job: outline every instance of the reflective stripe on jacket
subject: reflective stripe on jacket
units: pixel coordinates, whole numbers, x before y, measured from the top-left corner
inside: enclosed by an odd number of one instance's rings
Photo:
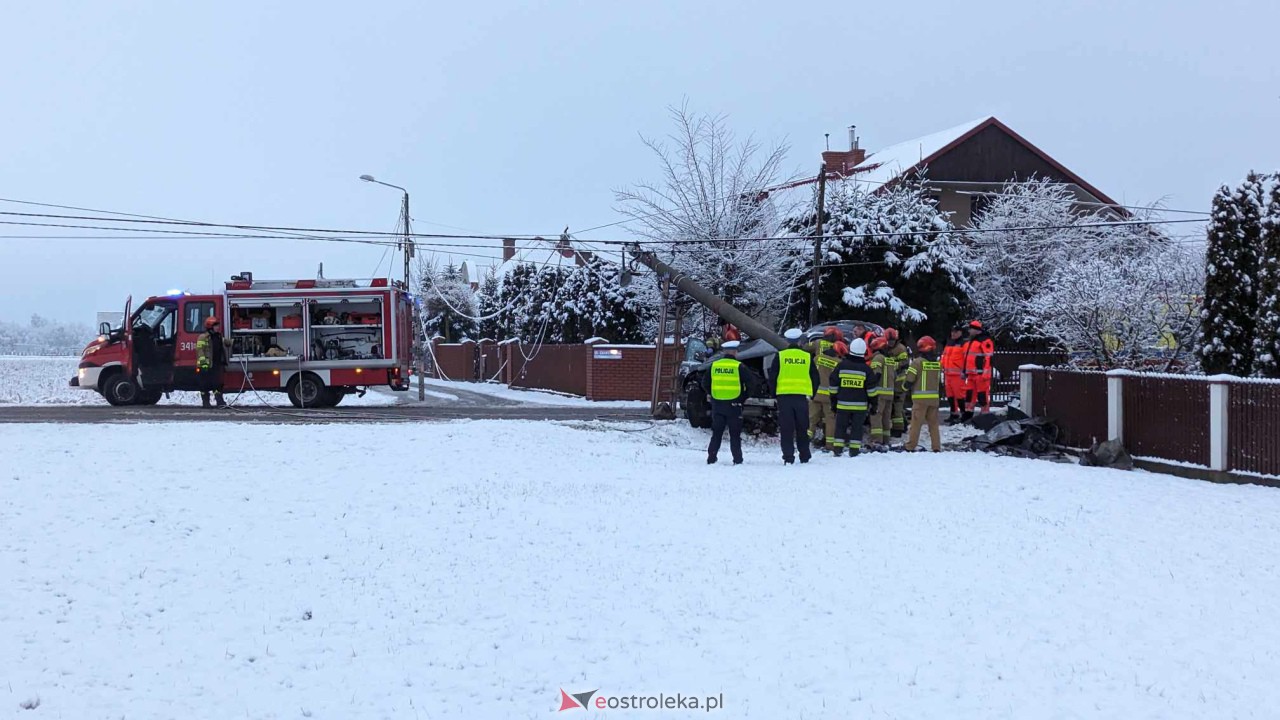
[[[812,358],[808,352],[799,347],[789,347],[780,351],[777,358],[778,359],[776,395],[802,395],[809,398],[813,395],[814,385],[812,374]]]
[[[990,336],[985,333],[981,333],[964,344],[964,371],[970,375],[977,375],[990,377],[993,373],[991,364],[994,351],[994,343]]]
[[[738,400],[742,395],[742,379],[740,370],[741,362],[733,358],[726,357],[713,362],[710,369],[711,382],[710,394],[713,399],[719,401],[731,401]]]
[[[905,384],[912,388],[912,400],[921,399],[938,399],[942,378],[941,364],[933,353],[929,353],[913,360],[906,372]]]
[[[873,372],[879,374],[879,383],[870,393],[870,397],[878,397],[884,395],[892,396],[894,392],[894,385],[896,378],[896,363],[882,353],[878,352],[871,359],[870,368]]]
[[[861,357],[847,356],[839,365],[835,373],[837,388],[835,398],[837,411],[864,411],[868,409],[868,399],[875,383],[878,379],[870,366]]]
[[[963,373],[964,367],[964,353],[966,345],[965,341],[948,341],[942,352],[941,359],[942,371],[949,376],[958,376]]]
[[[828,346],[815,356],[814,361],[817,367],[819,379],[819,387],[817,393],[822,394],[832,394],[835,390],[833,377],[834,371],[840,362],[839,357],[835,352],[833,344],[827,342]]]

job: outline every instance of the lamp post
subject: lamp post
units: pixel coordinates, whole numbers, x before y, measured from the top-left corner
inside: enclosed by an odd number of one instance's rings
[[[406,293],[411,291],[411,259],[416,254],[410,226],[409,193],[405,188],[378,180],[369,174],[360,175],[360,180],[381,185],[399,190],[402,194],[403,237],[401,247],[403,254],[403,280]],[[418,383],[418,399],[425,402],[425,366],[424,349],[421,337],[421,326],[418,314],[418,305],[415,301],[413,305],[414,349],[417,357]]]

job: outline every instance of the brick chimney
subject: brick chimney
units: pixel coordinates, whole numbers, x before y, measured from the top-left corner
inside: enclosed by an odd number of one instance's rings
[[[855,167],[866,160],[866,150],[859,147],[859,140],[856,134],[856,126],[849,126],[849,149],[845,151],[837,151],[829,150],[822,153],[822,159],[828,170],[842,174],[848,174]]]
[[[503,262],[510,261],[516,254],[515,242],[516,242],[514,238],[503,238]]]

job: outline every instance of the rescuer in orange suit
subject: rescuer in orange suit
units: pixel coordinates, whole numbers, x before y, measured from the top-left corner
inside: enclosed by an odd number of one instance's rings
[[[951,329],[949,338],[941,356],[942,369],[944,374],[944,392],[949,401],[950,414],[947,420],[948,425],[958,424],[966,410],[966,403],[968,388],[964,378],[964,353],[967,342],[965,327],[957,326]]]
[[[965,421],[970,420],[980,404],[984,413],[990,411],[990,394],[993,374],[992,365],[994,350],[994,342],[978,320],[972,320],[968,326],[969,341],[965,344],[964,357],[964,381],[969,384],[968,400],[969,410],[962,416]]]

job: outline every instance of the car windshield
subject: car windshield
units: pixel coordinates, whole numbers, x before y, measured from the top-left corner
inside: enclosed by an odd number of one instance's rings
[[[151,305],[140,309],[134,320],[133,327],[137,328],[145,326],[151,329],[155,329],[165,316],[172,309],[168,306],[164,305]]]
[[[686,341],[685,350],[685,361],[696,362],[699,357],[706,357],[707,347],[706,343],[699,339],[695,338],[690,338]]]

